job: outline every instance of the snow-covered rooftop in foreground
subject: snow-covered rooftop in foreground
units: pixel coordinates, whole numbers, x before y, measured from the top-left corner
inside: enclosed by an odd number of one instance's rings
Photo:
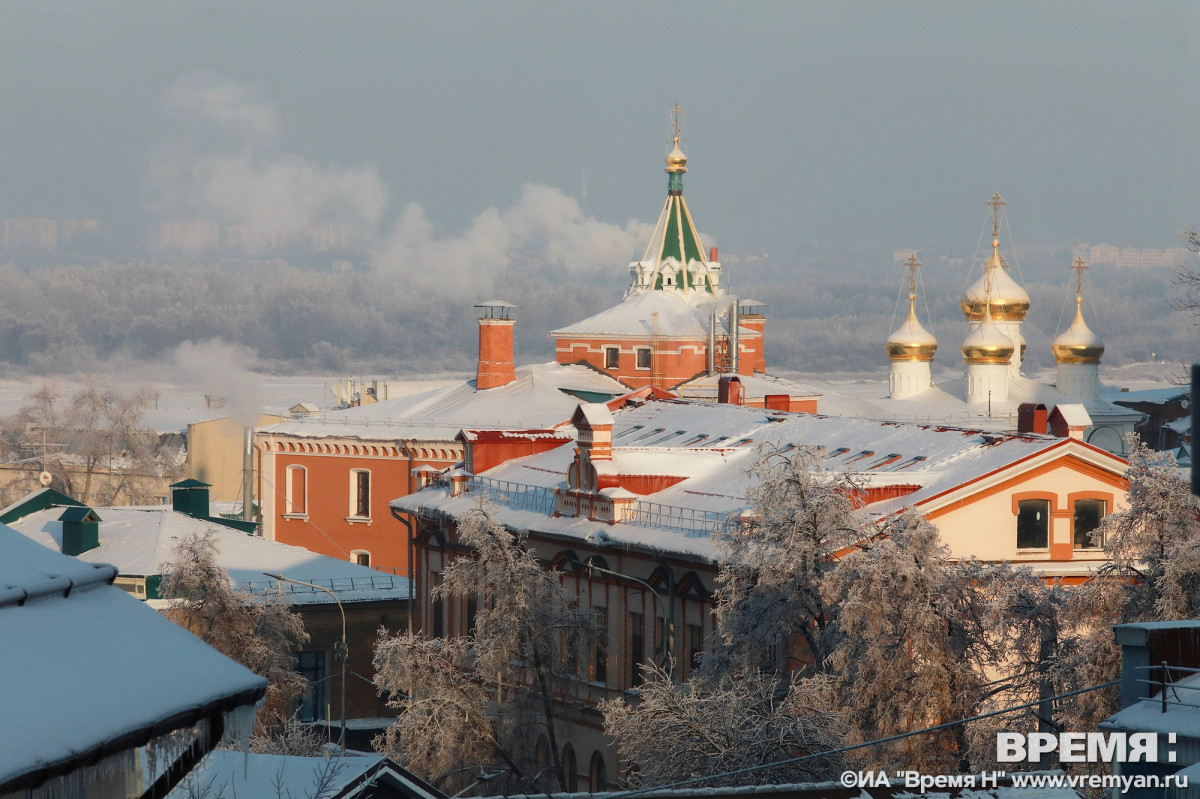
[[[587,318],[551,332],[552,337],[577,336],[650,337],[657,327],[657,335],[664,338],[705,338],[708,334],[710,313],[715,309],[720,310],[710,294],[703,292],[695,292],[697,305],[672,294],[652,290],[638,295]]]
[[[214,650],[183,629],[110,584],[116,569],[66,556],[38,544],[7,526],[0,525],[0,640],[5,643],[6,656],[0,660],[0,683],[7,687],[0,708],[0,792],[23,775],[80,760],[79,766],[145,742],[151,737],[257,701],[267,682]]]
[[[586,366],[545,363],[516,368],[516,380],[508,384],[485,390],[477,390],[472,380],[414,395],[343,410],[328,411],[314,417],[287,421],[259,428],[259,433],[307,437],[342,437],[369,440],[394,440],[398,438],[415,438],[421,440],[451,440],[460,429],[503,429],[544,428],[567,420],[582,399],[609,398],[627,393],[629,389],[614,379]]]
[[[323,797],[358,796],[364,788],[382,778],[402,782],[404,793],[416,799],[441,799],[444,795],[400,769],[381,754],[349,753],[343,757],[309,757],[257,754],[244,755],[238,751],[219,750],[210,753],[184,781],[167,795],[168,799],[189,799],[196,796],[255,797],[302,797],[315,795],[317,785],[324,785]]]
[[[1192,674],[1176,681],[1173,686],[1168,686],[1165,708],[1161,696],[1142,700],[1122,709],[1103,722],[1102,727],[1129,731],[1175,733],[1186,737],[1200,740],[1200,674]],[[1158,674],[1142,674],[1145,679],[1158,680]]]
[[[612,474],[683,477],[681,481],[641,498],[636,508],[635,522],[605,523],[576,517],[553,516],[553,489],[566,487],[565,474],[574,457],[574,442],[540,454],[508,461],[476,477],[469,492],[453,498],[447,488],[429,488],[394,501],[393,507],[457,515],[470,509],[484,494],[501,506],[501,520],[509,526],[555,536],[713,558],[717,553],[709,534],[747,506],[746,493],[752,478],[746,473],[761,451],[791,452],[797,445],[824,449],[823,466],[832,472],[847,471],[858,474],[868,488],[894,487],[899,496],[871,503],[866,510],[884,516],[910,506],[926,507],[964,485],[1023,462],[1049,458],[1066,451],[1110,469],[1123,470],[1125,461],[1072,439],[1030,434],[997,434],[968,429],[772,411],[723,404],[653,401],[614,412],[612,464],[597,465]]]
[[[768,395],[788,395],[794,397],[819,397],[820,393],[809,386],[789,379],[763,374],[738,375],[745,400],[760,400]],[[721,374],[714,374],[697,377],[678,386],[675,390],[682,399],[690,399],[715,401],[718,397]]]
[[[81,560],[91,563],[113,563],[122,575],[146,576],[160,574],[162,565],[171,559],[175,548],[182,539],[193,533],[211,533],[215,541],[218,564],[229,572],[232,580],[242,588],[260,593],[273,589],[276,583],[263,575],[268,572],[330,588],[342,602],[377,601],[387,599],[407,599],[409,590],[408,579],[278,542],[251,535],[177,512],[165,505],[139,508],[98,508],[100,545],[79,555]],[[63,507],[58,506],[32,513],[10,523],[12,527],[45,547],[61,551]],[[298,604],[320,604],[334,602],[328,593],[285,582],[282,587],[291,602]]]

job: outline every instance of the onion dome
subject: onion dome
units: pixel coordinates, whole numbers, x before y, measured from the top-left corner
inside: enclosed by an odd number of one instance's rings
[[[1081,305],[1082,298],[1077,295],[1075,316],[1071,325],[1053,341],[1051,349],[1058,363],[1099,363],[1105,349],[1102,339],[1089,329],[1083,317]]]
[[[1029,294],[1008,274],[998,253],[999,243],[998,238],[993,238],[993,255],[984,268],[984,274],[964,293],[960,306],[968,321],[981,321],[984,315],[983,311],[985,297],[989,296],[988,283],[990,279],[990,309],[992,318],[997,321],[1022,321],[1029,309],[1030,303]]]
[[[687,172],[686,164],[688,159],[679,146],[679,136],[674,137],[674,148],[668,155],[666,159],[666,167],[665,171],[669,173],[680,173]]]
[[[990,314],[986,313],[986,306],[985,314],[982,322],[968,334],[961,347],[961,351],[965,361],[969,364],[993,364],[1008,363],[1015,350],[1015,346],[1011,338],[993,324]]]
[[[908,316],[901,326],[888,337],[885,347],[890,360],[897,361],[912,361],[927,362],[932,360],[937,348],[937,342],[934,336],[921,325],[915,314],[915,294],[909,293],[910,304]]]

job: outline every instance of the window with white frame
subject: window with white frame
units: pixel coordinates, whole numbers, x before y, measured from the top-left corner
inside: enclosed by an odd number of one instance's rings
[[[636,348],[636,368],[640,370],[650,370],[652,365],[651,354],[652,350],[650,348]]]
[[[619,368],[619,358],[620,350],[616,347],[605,347],[605,369],[615,369]]]
[[[289,465],[286,470],[285,495],[285,515],[303,515],[307,513],[306,494],[306,468],[298,465]]]
[[[370,471],[362,469],[355,469],[350,471],[350,505],[349,509],[351,517],[364,518],[370,518],[371,514],[370,505]]]
[[[370,567],[371,563],[371,559],[370,552],[365,550],[352,550],[350,554],[352,559],[357,565]]]

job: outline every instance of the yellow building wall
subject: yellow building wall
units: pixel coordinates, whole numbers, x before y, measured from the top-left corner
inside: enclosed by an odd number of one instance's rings
[[[242,497],[244,428],[231,417],[218,419],[189,424],[187,430],[187,456],[184,476],[211,484],[210,501],[229,502],[240,501]],[[268,425],[280,421],[282,417],[263,413],[254,426]],[[257,475],[258,467],[256,451],[255,456],[255,470]]]

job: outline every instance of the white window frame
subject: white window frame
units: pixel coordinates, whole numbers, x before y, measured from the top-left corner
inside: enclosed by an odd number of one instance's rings
[[[350,551],[350,558],[351,562],[368,567],[371,567],[371,555],[370,551],[361,549],[355,549]],[[360,556],[365,556],[366,560],[366,563],[360,563],[359,560]]]
[[[619,369],[620,365],[620,347],[610,347],[606,346],[604,349],[604,368],[607,370]],[[609,366],[610,358],[610,354],[615,353],[615,364]]]
[[[296,464],[290,464],[285,469],[285,512],[282,518],[289,519],[307,519],[307,472],[306,467]],[[296,508],[296,479],[301,481],[302,486],[303,506]]]
[[[370,523],[371,496],[372,486],[371,471],[368,469],[356,468],[349,471],[349,481],[348,514],[346,521],[352,523]],[[359,514],[358,492],[360,475],[366,475],[367,487],[366,505],[367,515]]]
[[[652,369],[652,352],[651,348],[645,347],[637,347],[635,350],[635,368],[644,371],[648,371]],[[641,364],[643,352],[645,355],[646,365],[642,366]]]

